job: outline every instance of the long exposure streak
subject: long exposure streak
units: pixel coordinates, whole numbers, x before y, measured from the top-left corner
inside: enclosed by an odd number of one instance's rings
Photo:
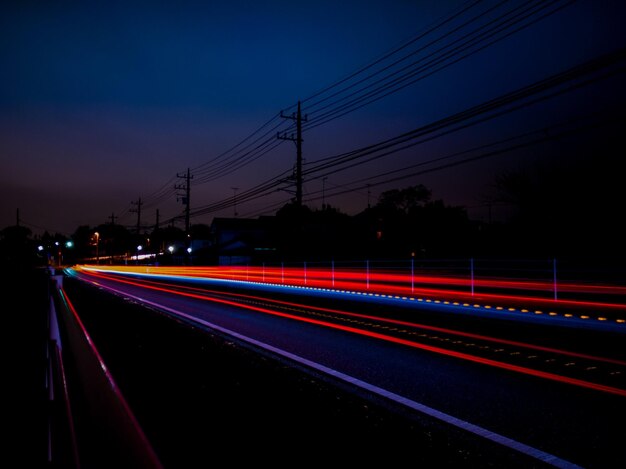
[[[380,323],[381,322],[418,329],[444,333],[477,340],[482,340],[500,344],[569,356],[579,358],[615,364],[626,367],[626,361],[585,354],[527,343],[492,337],[456,330],[434,326],[412,322],[357,313],[340,310],[285,301],[245,294],[228,292],[227,296],[251,300],[268,302],[274,304],[349,317],[370,320]],[[111,275],[91,273],[91,275],[116,281],[133,284],[137,286],[152,285],[159,287],[171,286],[166,283],[143,279],[136,283],[123,280]],[[193,292],[206,293],[205,289],[183,285],[177,285],[177,288]],[[220,292],[212,292],[212,294],[220,294]]]
[[[116,282],[122,283],[162,292],[236,307],[317,325],[370,337],[465,360],[542,378],[614,394],[626,397],[626,390],[542,371],[485,358],[416,342],[409,340],[380,333],[315,319],[297,316],[292,314],[224,299],[212,297],[192,292],[184,292],[160,286],[150,285],[129,280],[116,279]],[[485,340],[492,340],[490,337]]]
[[[470,293],[470,284],[468,279],[450,276],[413,276],[391,272],[367,272],[351,270],[261,267],[208,267],[102,266],[78,266],[77,270],[102,271],[123,274],[166,276],[174,278],[202,278],[207,279],[323,289],[322,290],[356,292],[367,294],[392,295],[411,297],[442,298],[464,302],[474,303],[478,301],[509,306],[530,305],[549,308],[570,308],[578,310],[582,308],[608,312],[613,315],[626,312],[626,303],[614,301],[566,298],[555,300],[548,295],[553,284],[549,282],[493,279],[474,279],[474,294]],[[583,295],[598,295],[626,299],[626,287],[588,284],[582,283],[569,283],[558,286],[561,292]],[[510,294],[508,290],[520,290],[526,294]],[[616,322],[623,323],[624,318],[616,318]]]

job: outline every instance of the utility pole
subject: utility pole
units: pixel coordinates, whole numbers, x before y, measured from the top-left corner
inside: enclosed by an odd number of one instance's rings
[[[140,197],[137,202],[132,202],[130,203],[137,206],[137,208],[135,209],[130,209],[130,212],[136,212],[137,214],[137,226],[136,230],[138,236],[140,233],[140,226],[141,212],[141,208],[142,202]]]
[[[108,217],[111,221],[111,225],[114,225],[115,223],[115,219],[116,217],[113,212],[112,215],[109,217]]]
[[[156,219],[155,226],[153,234],[154,234],[154,237],[158,243],[157,248],[161,251],[163,251],[164,247],[164,241],[162,236],[159,232],[160,219],[159,215],[159,209],[156,209]]]
[[[237,217],[238,215],[237,210],[237,206],[236,193],[239,188],[235,187],[232,187],[233,193],[234,213],[234,217]]]
[[[185,184],[181,185],[175,185],[176,190],[185,190],[185,195],[180,198],[182,198],[182,202],[185,206],[185,230],[187,235],[189,235],[190,204],[190,180],[194,178],[190,173],[189,167],[186,174],[177,174],[177,178],[181,178],[186,180]]]
[[[302,174],[302,121],[307,121],[307,115],[303,118],[301,114],[301,104],[298,100],[297,113],[292,113],[292,116],[285,116],[281,110],[281,117],[284,118],[294,120],[296,123],[296,135],[286,135],[286,133],[276,135],[278,139],[294,141],[297,147],[296,168],[296,203],[298,207],[302,207],[302,184],[303,186]]]

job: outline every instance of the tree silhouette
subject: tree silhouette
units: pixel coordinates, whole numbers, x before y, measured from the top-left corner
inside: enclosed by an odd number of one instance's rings
[[[20,269],[32,266],[39,262],[38,260],[34,244],[30,239],[31,234],[31,230],[23,226],[15,225],[6,227],[0,231],[0,265],[14,269]],[[46,263],[40,261],[39,263]]]

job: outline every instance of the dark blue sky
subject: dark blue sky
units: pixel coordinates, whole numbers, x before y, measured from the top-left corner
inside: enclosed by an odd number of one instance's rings
[[[154,224],[158,208],[161,223],[183,213],[173,185],[185,183],[175,175],[192,168],[192,223],[210,223],[213,216],[232,216],[234,207],[221,208],[219,202],[290,173],[295,161],[295,145],[274,138],[277,131],[288,130],[289,120],[279,118],[281,109],[290,114],[299,99],[310,122],[304,133],[305,170],[341,154],[411,131],[625,46],[623,1],[541,2],[449,1],[245,2],[47,2],[15,1],[4,4],[0,22],[0,228],[14,223],[18,207],[23,222],[37,234],[44,229],[71,234],[78,225],[98,226],[114,214],[119,222],[133,227],[137,222],[132,203],[142,198],[142,225]],[[337,164],[305,176],[304,199],[309,206],[320,207],[322,192],[327,202],[352,215],[374,201],[383,190],[422,183],[433,190],[433,197],[454,205],[466,205],[475,217],[485,216],[478,207],[489,183],[499,171],[570,150],[553,143],[426,172],[437,165],[429,160],[456,161],[452,154],[560,123],[565,118],[599,111],[623,102],[622,73],[598,80],[599,73],[578,77],[593,82],[561,94],[480,124],[440,135],[426,133],[421,144],[364,163],[365,154],[358,165]],[[239,217],[271,213],[293,195],[286,183],[237,204]],[[321,94],[315,94],[369,65],[363,72]],[[407,86],[395,88],[392,80],[403,77]],[[359,99],[353,107],[341,108],[352,99]],[[471,37],[475,42],[459,49]]]

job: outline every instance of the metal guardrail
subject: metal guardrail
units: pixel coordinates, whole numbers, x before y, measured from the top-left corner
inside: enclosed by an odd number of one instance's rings
[[[48,462],[57,467],[80,468],[77,439],[74,424],[74,418],[68,390],[67,378],[63,361],[62,342],[56,310],[52,294],[49,298],[47,355],[48,362],[46,379],[49,405],[48,422]],[[53,277],[48,289],[56,288],[59,283],[59,278]]]
[[[52,276],[50,315],[49,394],[51,399],[49,460],[54,466],[66,468],[92,467],[93,461],[97,461],[98,467],[125,467],[163,469],[160,461],[99,353],[62,286],[62,276]]]

